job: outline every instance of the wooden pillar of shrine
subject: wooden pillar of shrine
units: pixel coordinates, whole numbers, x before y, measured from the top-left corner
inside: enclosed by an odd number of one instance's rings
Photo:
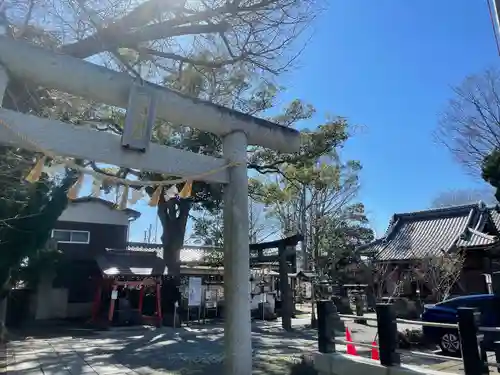
[[[99,285],[97,286],[92,308],[92,315],[91,322],[93,323],[97,322],[101,305],[102,290],[102,286],[101,281],[99,281]]]
[[[139,312],[141,315],[143,310],[144,292],[144,285],[141,285],[140,287],[138,307]]]
[[[113,298],[113,297],[116,291],[116,295],[117,293],[118,288],[116,284],[113,284],[113,286],[110,298],[110,304],[108,314],[108,322],[111,324],[113,320],[114,313],[116,301],[117,298]]]
[[[163,319],[161,305],[161,286],[160,282],[157,282],[156,285],[156,309],[158,321],[157,325],[158,325],[159,328],[162,324]]]

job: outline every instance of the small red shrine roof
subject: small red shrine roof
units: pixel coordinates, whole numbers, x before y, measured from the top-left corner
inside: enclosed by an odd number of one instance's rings
[[[163,259],[159,258],[155,253],[145,252],[135,252],[124,250],[107,249],[106,253],[99,255],[96,259],[98,265],[104,277],[127,276],[141,276],[146,277],[167,275],[167,271]]]

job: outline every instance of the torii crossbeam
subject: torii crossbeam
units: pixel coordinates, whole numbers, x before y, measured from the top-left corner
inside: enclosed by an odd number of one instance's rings
[[[224,238],[225,296],[228,308],[225,324],[226,359],[227,375],[250,375],[252,370],[251,326],[248,276],[250,272],[248,250],[248,179],[246,165],[248,144],[259,145],[283,152],[296,152],[299,148],[299,136],[298,131],[203,101],[187,97],[176,92],[147,82],[145,86],[157,99],[156,116],[177,124],[183,124],[216,134],[223,138],[224,159],[208,157],[153,144],[143,153],[122,149],[119,137],[89,129],[79,128],[60,122],[22,114],[0,108],[0,119],[16,132],[36,141],[39,145],[60,155],[90,160],[184,177],[194,176],[230,163],[237,165],[203,179],[227,184],[224,190]],[[115,72],[82,60],[54,53],[21,41],[16,41],[0,35],[0,103],[8,83],[8,74],[50,88],[116,107],[126,108],[134,81],[128,74]],[[0,143],[22,147],[33,148],[30,144],[18,139],[6,129],[0,126]]]

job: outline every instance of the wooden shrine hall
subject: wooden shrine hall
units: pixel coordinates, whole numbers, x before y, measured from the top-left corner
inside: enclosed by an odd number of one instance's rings
[[[167,270],[162,259],[153,253],[108,249],[105,253],[97,257],[96,261],[100,271],[100,278],[95,280],[96,292],[92,312],[92,323],[100,323],[103,319],[103,304],[107,309],[105,319],[106,325],[111,325],[115,321],[131,324],[149,322],[160,327],[162,321],[161,300],[161,285],[163,276],[167,274]],[[153,317],[143,316],[144,296],[146,292],[152,292],[155,296],[155,309]],[[129,290],[139,290],[139,297],[137,309],[130,306],[130,301],[123,302],[129,294]],[[127,317],[116,317],[116,304],[117,300],[120,307],[119,313],[125,315],[123,304],[128,306]]]

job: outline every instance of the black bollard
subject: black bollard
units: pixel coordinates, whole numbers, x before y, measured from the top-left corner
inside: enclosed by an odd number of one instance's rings
[[[385,366],[393,366],[401,364],[399,355],[396,351],[398,344],[398,335],[396,319],[392,304],[377,304],[376,306],[379,349],[380,363]]]
[[[317,312],[318,334],[318,348],[319,352],[324,353],[335,353],[335,333],[334,326],[335,322],[336,308],[332,300],[322,300],[317,302]]]
[[[484,353],[480,346],[482,335],[478,335],[478,328],[480,320],[480,312],[474,308],[467,308],[463,307],[458,309],[458,324],[462,354],[465,375],[473,375],[488,374],[489,372],[487,364],[485,362]]]

